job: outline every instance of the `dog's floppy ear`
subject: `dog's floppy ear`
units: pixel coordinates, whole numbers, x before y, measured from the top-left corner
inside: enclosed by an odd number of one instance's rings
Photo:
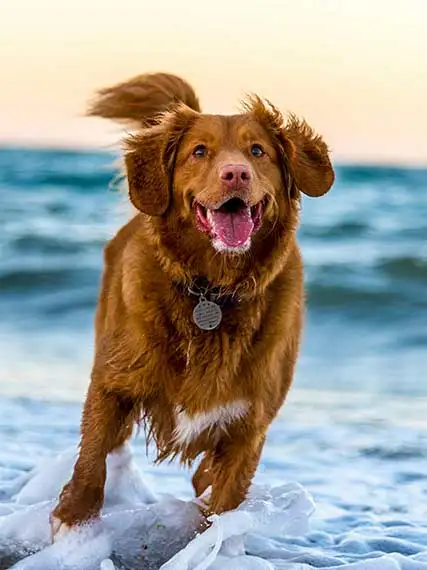
[[[160,216],[165,213],[169,205],[170,197],[170,186],[167,168],[163,161],[166,134],[163,129],[156,127],[152,129],[146,129],[128,141],[129,150],[125,155],[125,163],[130,200],[137,209],[144,213],[155,216]]]
[[[298,119],[292,114],[282,131],[282,144],[284,145],[288,159],[288,165],[293,183],[296,189],[312,197],[318,197],[323,195],[328,192],[334,181],[334,172],[329,158],[328,147],[320,136],[316,134],[310,126],[303,120]]]
[[[267,101],[263,101],[260,97],[253,95],[244,104],[244,109],[252,113],[255,117],[271,135],[279,155],[285,183],[291,196],[295,198],[299,197],[300,191],[310,196],[315,197],[325,194],[331,187],[334,181],[334,172],[329,158],[327,145],[323,141],[304,120],[300,120],[291,114],[286,124],[282,115],[276,107]]]
[[[135,207],[142,212],[154,216],[161,216],[166,213],[171,200],[173,177],[176,155],[181,139],[194,121],[198,113],[181,104],[173,110],[166,113],[159,119],[156,125],[142,129],[139,133],[128,138],[126,142],[125,164],[128,182],[130,200]]]

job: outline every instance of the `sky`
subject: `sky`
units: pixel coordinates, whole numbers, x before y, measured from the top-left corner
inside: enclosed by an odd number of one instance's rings
[[[303,116],[326,140],[337,160],[427,164],[427,0],[180,0],[0,0],[0,142],[107,148],[120,140],[121,129],[105,120],[83,117],[87,102],[98,88],[108,86],[147,71],[167,71],[183,76],[193,84],[200,98],[204,111],[212,113],[234,113],[244,93],[255,92],[269,99],[284,112],[291,111]]]

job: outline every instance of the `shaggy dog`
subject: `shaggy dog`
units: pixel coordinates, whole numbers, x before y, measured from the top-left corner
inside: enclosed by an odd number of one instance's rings
[[[268,428],[284,401],[292,381],[300,340],[304,308],[303,267],[296,239],[301,193],[314,197],[324,195],[335,181],[325,142],[303,121],[291,116],[286,122],[275,107],[254,95],[245,102],[242,113],[230,116],[202,114],[194,90],[179,77],[161,73],[141,76],[100,92],[89,113],[133,124],[138,130],[125,141],[125,162],[130,201],[139,211],[105,247],[105,264],[96,318],[96,350],[91,380],[83,412],[80,452],[71,481],[65,486],[51,518],[54,535],[62,525],[73,526],[97,517],[103,504],[107,454],[120,447],[130,437],[135,423],[142,422],[158,450],[157,461],[177,457],[188,466],[201,455],[201,461],[192,479],[196,496],[204,495],[207,513],[217,513],[236,508],[244,499],[258,464]]]

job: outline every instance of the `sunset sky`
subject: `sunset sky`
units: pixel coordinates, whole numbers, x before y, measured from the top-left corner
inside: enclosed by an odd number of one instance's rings
[[[104,147],[120,139],[120,130],[111,123],[83,117],[87,101],[97,88],[109,85],[145,71],[171,71],[188,79],[195,86],[206,112],[230,113],[235,110],[244,92],[257,92],[271,100],[284,111],[290,110],[304,116],[328,141],[337,160],[427,163],[427,0],[149,0],[0,0],[0,140],[4,142],[96,146]]]

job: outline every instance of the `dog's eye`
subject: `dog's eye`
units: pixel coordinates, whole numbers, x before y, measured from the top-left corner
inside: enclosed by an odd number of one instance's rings
[[[197,145],[193,151],[193,155],[198,158],[202,158],[206,156],[207,156],[208,150],[206,146],[202,144],[198,145]]]
[[[251,154],[255,157],[262,157],[265,153],[262,147],[258,144],[253,144],[251,148]]]

